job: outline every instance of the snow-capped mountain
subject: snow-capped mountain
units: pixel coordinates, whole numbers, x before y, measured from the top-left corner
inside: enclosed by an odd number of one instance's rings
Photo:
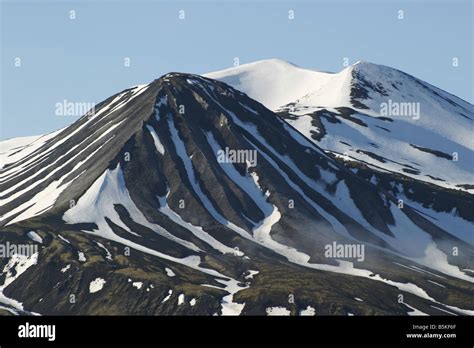
[[[414,77],[393,68],[365,62],[359,62],[336,73],[326,73],[303,69],[281,60],[265,60],[204,75],[225,82],[263,104],[271,110],[285,114],[287,121],[307,137],[326,150],[343,157],[347,161],[356,161],[383,172],[395,173],[442,187],[474,193],[474,164],[471,157],[474,146],[473,130],[474,106],[467,102]],[[404,116],[403,111],[408,111]]]
[[[204,75],[230,84],[276,112],[305,136],[360,176],[414,207],[435,223],[474,244],[474,198],[474,162],[472,153],[474,149],[474,106],[467,102],[401,71],[385,66],[360,61],[336,73],[326,73],[303,69],[284,61],[272,59],[256,62]]]
[[[11,257],[0,264],[0,311],[16,314],[261,314],[290,313],[295,315],[314,314],[474,314],[474,276],[471,268],[474,252],[471,236],[440,224],[416,207],[400,205],[399,198],[390,191],[363,178],[266,107],[225,83],[191,74],[170,73],[146,85],[135,86],[109,98],[97,106],[94,114],[84,116],[70,126],[45,136],[1,143],[0,198],[0,242],[37,245],[40,249],[32,255]],[[287,82],[299,80],[299,72],[282,78]],[[341,247],[352,254],[339,254]],[[403,303],[398,302],[400,293],[405,297]]]

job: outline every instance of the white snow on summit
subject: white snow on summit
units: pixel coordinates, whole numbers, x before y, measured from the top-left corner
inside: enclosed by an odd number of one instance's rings
[[[265,105],[269,109],[274,110],[280,107],[296,100],[315,90],[328,90],[324,86],[334,84],[336,80],[344,80],[345,73],[341,75],[304,69],[282,60],[276,59],[259,61],[220,71],[204,74],[203,76],[213,79],[219,80],[233,87]],[[336,91],[333,95],[328,97],[337,98]]]
[[[216,79],[228,84],[274,111],[285,111],[295,117],[285,120],[304,135],[324,149],[337,156],[344,156],[347,160],[361,162],[376,170],[396,173],[442,187],[470,192],[474,190],[462,185],[471,185],[474,181],[474,165],[472,159],[474,140],[472,133],[474,126],[474,105],[401,71],[385,66],[361,61],[336,73],[328,73],[300,68],[284,61],[272,59],[255,62],[224,70],[205,74],[209,78]],[[415,109],[419,106],[419,115],[396,115],[386,112],[388,104],[393,105],[412,105]],[[352,110],[349,116],[342,114],[341,108]],[[320,119],[323,129],[315,123],[315,119]],[[326,116],[324,112],[335,114]]]

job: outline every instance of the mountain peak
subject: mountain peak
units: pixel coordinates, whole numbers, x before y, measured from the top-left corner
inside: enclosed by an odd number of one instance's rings
[[[405,79],[405,77],[409,75],[395,68],[385,65],[366,61],[362,60],[359,60],[350,67],[352,71],[360,73],[368,77],[373,80],[377,80],[384,79],[382,80],[393,79]]]
[[[374,63],[363,60],[359,60],[357,61],[353,64],[352,65],[352,66],[363,65],[367,65],[376,64]]]
[[[367,61],[363,60],[360,60],[350,66],[354,70],[362,71],[365,70],[365,71],[369,70],[373,71],[377,71],[386,70],[384,71],[391,70],[396,70],[394,68],[380,64]]]
[[[311,88],[320,85],[329,79],[333,74],[310,70],[301,68],[289,62],[279,59],[268,59],[242,65],[224,70],[208,73],[202,76],[221,81],[247,94],[252,98],[262,103],[270,109],[274,110],[279,107],[293,101],[302,96]]]
[[[468,121],[449,132],[447,122],[435,124],[450,140],[444,148],[423,117],[415,122],[395,117],[378,117],[375,103],[411,93],[436,103],[432,113],[425,102],[429,122],[444,109],[453,114],[454,106],[411,79],[400,80],[346,70],[333,74],[302,69],[280,60],[267,60],[237,67],[221,80],[237,87],[193,74],[171,72],[148,84],[129,88],[99,103],[93,116],[86,115],[37,147],[11,150],[16,159],[0,171],[0,243],[24,244],[27,240],[43,244],[27,263],[1,261],[6,285],[0,285],[0,308],[8,295],[20,300],[26,297],[25,308],[41,314],[96,314],[99,307],[113,314],[268,314],[286,302],[285,293],[268,291],[277,282],[288,293],[300,293],[291,311],[316,307],[318,314],[402,314],[399,302],[377,298],[381,293],[410,292],[410,304],[429,314],[442,314],[432,303],[460,314],[472,314],[472,276],[462,270],[468,268],[472,250],[472,205],[467,196],[423,184],[423,178],[453,173],[456,168],[446,155],[455,149],[463,159],[471,154],[453,142],[456,138],[467,144],[470,138]],[[300,111],[275,114],[259,103],[290,103]],[[63,300],[66,289],[77,289],[81,299],[74,308]],[[440,285],[454,295],[449,299],[428,287],[435,274]],[[360,252],[340,256],[336,248],[355,245]],[[380,65],[360,63],[354,67],[375,71]],[[453,244],[460,250],[458,258],[446,258]],[[368,105],[364,111],[352,103],[350,97]],[[98,279],[105,286],[101,293],[94,285]],[[418,126],[417,138],[405,136]],[[13,313],[24,312],[23,305],[12,308]],[[19,276],[26,264],[33,269]],[[242,91],[262,99],[251,100]]]

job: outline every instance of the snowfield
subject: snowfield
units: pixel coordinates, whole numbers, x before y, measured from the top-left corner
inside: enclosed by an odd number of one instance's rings
[[[474,166],[470,160],[474,146],[472,131],[474,124],[474,106],[467,102],[413,77],[393,68],[366,62],[358,62],[337,73],[327,73],[301,68],[281,60],[272,59],[247,64],[221,71],[208,73],[204,76],[222,81],[260,102],[273,111],[286,111],[297,118],[286,120],[295,128],[324,149],[381,170],[397,173],[443,187],[474,193],[474,189],[460,186],[474,183]],[[417,103],[420,109],[420,116],[384,116],[382,104],[393,103]],[[311,123],[316,112],[332,112],[338,122],[320,116],[325,132]],[[368,90],[367,98],[357,103],[350,98],[355,84]],[[342,117],[341,108],[350,108],[354,113],[350,118]],[[319,140],[313,137],[313,131],[323,136]],[[459,160],[447,159],[455,154]],[[369,153],[376,153],[378,157],[373,157]]]

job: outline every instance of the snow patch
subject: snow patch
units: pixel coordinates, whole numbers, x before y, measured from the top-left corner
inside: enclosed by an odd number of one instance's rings
[[[95,293],[103,289],[103,285],[104,286],[106,282],[104,279],[100,278],[96,278],[95,280],[91,281],[91,283],[89,285],[89,289],[90,293]]]
[[[158,152],[162,155],[164,155],[165,151],[163,146],[157,134],[152,126],[148,125],[146,125],[146,126],[152,137],[154,141],[155,146]]]
[[[300,315],[303,316],[314,316],[316,313],[314,308],[308,305],[307,308],[300,311]]]
[[[260,272],[258,271],[252,270],[248,270],[248,272],[249,274],[245,276],[245,279],[254,279],[252,278]]]
[[[41,244],[43,243],[43,239],[34,231],[31,231],[27,233],[28,237],[32,240],[36,242]]]
[[[78,251],[78,260],[81,262],[86,262],[87,260],[84,253],[82,251]]]
[[[165,269],[167,276],[172,277],[174,277],[176,274],[169,268],[165,268]]]
[[[291,313],[292,312],[284,307],[279,306],[277,307],[270,307],[266,308],[266,312],[268,316],[290,316]]]
[[[167,302],[170,298],[173,292],[174,291],[170,290],[168,291],[168,295],[163,299],[161,303],[163,303]]]
[[[133,281],[132,286],[138,289],[139,290],[142,288],[143,284],[142,282],[134,282]]]

